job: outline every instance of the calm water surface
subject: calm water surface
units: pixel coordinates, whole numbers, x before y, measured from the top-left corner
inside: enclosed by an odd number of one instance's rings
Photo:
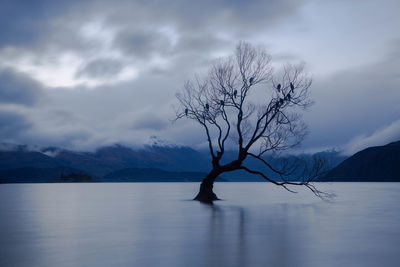
[[[224,199],[213,206],[203,205],[190,199],[197,193],[198,183],[105,183],[99,184],[28,184],[0,185],[0,266],[159,266],[367,266],[400,266],[400,183],[344,183],[324,184],[319,186],[336,192],[337,197],[332,202],[324,202],[302,189],[296,195],[266,183],[218,183],[215,187],[218,196]]]

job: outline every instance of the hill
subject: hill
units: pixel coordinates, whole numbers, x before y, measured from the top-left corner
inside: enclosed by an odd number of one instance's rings
[[[325,181],[368,181],[373,182],[377,181],[384,182],[400,182],[400,140],[383,146],[370,147],[358,152],[344,161],[336,167],[331,170],[323,179]]]

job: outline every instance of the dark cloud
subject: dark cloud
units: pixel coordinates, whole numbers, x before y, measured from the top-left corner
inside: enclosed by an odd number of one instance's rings
[[[247,1],[215,0],[195,1],[177,0],[131,1],[91,0],[85,1],[49,0],[27,1],[2,0],[0,11],[0,66],[14,67],[0,69],[0,108],[6,104],[16,104],[23,112],[3,111],[0,133],[8,137],[13,130],[20,137],[19,141],[62,146],[81,149],[119,142],[141,144],[153,134],[174,142],[196,146],[203,146],[205,140],[202,130],[192,124],[182,121],[171,126],[169,122],[173,117],[174,94],[181,89],[185,80],[192,78],[195,73],[203,73],[215,58],[231,52],[238,40],[246,40],[272,48],[278,47],[273,62],[292,61],[300,58],[308,62],[307,56],[297,54],[304,48],[307,31],[312,31],[316,21],[328,23],[315,7],[318,1],[274,0],[257,0]],[[303,147],[339,146],[358,136],[356,144],[366,144],[359,138],[366,137],[377,141],[384,132],[396,137],[400,107],[398,103],[399,66],[400,50],[394,49],[385,59],[373,64],[354,67],[322,78],[315,76],[312,88],[316,104],[305,116],[312,132]],[[74,85],[55,88],[44,80],[50,76]],[[349,55],[335,50],[335,44],[324,45],[323,50],[343,58]],[[338,28],[322,29],[324,33],[338,40],[344,38],[337,32]],[[323,36],[310,36],[314,44],[322,44]],[[18,64],[25,66],[19,70],[45,70],[41,72],[17,72]],[[119,80],[126,72],[133,69],[135,74]],[[347,5],[333,3],[334,7],[343,8]],[[311,19],[303,14],[313,16],[310,24],[303,22]],[[372,29],[368,36],[379,34]],[[385,43],[386,37],[375,41]],[[45,100],[35,105],[45,95]],[[336,63],[325,62],[326,66]],[[77,83],[69,81],[75,78]],[[53,65],[54,72],[49,71]]]
[[[1,2],[0,17],[0,30],[1,34],[0,41],[0,47],[5,46],[18,46],[29,47],[36,44],[46,38],[47,38],[46,34],[49,32],[52,26],[51,21],[67,11],[73,5],[72,1],[61,1],[43,0],[37,1],[21,0],[17,1],[11,0],[4,0]]]
[[[5,110],[0,109],[0,140],[7,142],[20,141],[18,138],[22,132],[26,130],[31,127],[31,123],[27,120],[25,116],[17,112]]]
[[[177,54],[181,55],[192,52],[196,52],[198,56],[206,57],[207,53],[214,48],[225,48],[232,38],[236,40],[256,35],[261,31],[265,31],[286,20],[291,21],[298,19],[296,14],[302,5],[302,1],[280,0],[264,1],[259,0],[253,1],[187,1],[180,0],[176,1],[129,2],[110,9],[106,16],[106,22],[119,30],[114,42],[115,48],[120,49],[128,56],[132,56],[142,59],[146,59],[155,54],[172,57]]]
[[[114,44],[117,48],[121,49],[127,56],[132,56],[141,59],[145,59],[155,54],[164,54],[171,48],[171,44],[169,38],[164,34],[158,33],[152,29],[147,31],[143,30],[131,31],[121,31],[115,39]]]
[[[128,27],[143,27],[143,25],[150,25],[168,23],[179,28],[180,31],[194,30],[198,32],[205,30],[212,30],[217,31],[224,28],[243,31],[247,31],[259,28],[272,27],[283,19],[290,19],[294,17],[293,15],[302,5],[302,1],[283,0],[285,1],[275,0],[265,1],[261,0],[243,1],[218,0],[192,1],[179,0],[177,1],[167,1],[157,0],[155,1],[145,1],[125,2],[119,6],[112,8],[110,13],[115,15],[110,16],[110,21],[118,23],[122,20],[128,20],[132,22]]]
[[[111,0],[91,1],[70,1],[64,0],[58,1],[46,0],[34,1],[22,0],[18,1],[4,0],[0,12],[0,47],[18,47],[42,53],[44,49],[55,54],[59,51],[72,50],[76,52],[96,53],[100,44],[95,41],[87,40],[80,35],[81,28],[87,23],[98,20],[111,27],[118,32],[114,42],[115,48],[127,53],[142,57],[148,56],[155,52],[166,52],[171,46],[170,41],[167,36],[169,33],[163,32],[163,27],[167,26],[172,27],[178,36],[194,33],[207,34],[214,38],[220,33],[225,32],[234,34],[240,38],[255,34],[248,29],[255,31],[272,27],[283,20],[293,20],[303,1],[283,0],[276,0],[264,1],[260,0],[246,1],[186,1],[182,0],[174,1],[119,1],[118,4]],[[196,46],[203,44],[208,47],[212,40],[204,36],[203,41],[197,42]],[[186,42],[185,37],[181,41]]]
[[[180,37],[174,49],[174,54],[179,54],[196,53],[197,56],[200,53],[208,53],[212,51],[219,50],[223,50],[221,49],[232,45],[232,43],[226,40],[221,39],[214,35],[210,33],[204,33],[193,32],[183,35],[185,36]]]
[[[25,105],[33,105],[39,100],[43,93],[43,89],[40,83],[31,78],[27,75],[22,73],[17,72],[9,67],[5,69],[0,69],[0,103],[20,104]]]
[[[132,126],[133,129],[142,130],[142,129],[155,130],[160,130],[164,129],[169,125],[168,121],[164,118],[158,118],[153,116],[155,115],[150,113],[148,114],[143,116],[136,119],[135,120]]]
[[[400,50],[396,43],[391,46],[384,59],[379,62],[362,67],[342,71],[331,76],[323,80],[316,80],[313,86],[313,95],[316,101],[315,106],[306,114],[307,120],[311,126],[311,134],[305,144],[308,146],[314,146],[319,147],[326,146],[330,147],[334,146],[338,147],[342,147],[346,145],[350,139],[357,137],[357,143],[364,143],[358,138],[372,136],[376,130],[383,128],[395,121],[400,117]]]
[[[119,74],[122,70],[124,66],[122,62],[114,59],[100,58],[101,59],[96,59],[91,61],[86,64],[80,69],[77,71],[76,76],[77,78],[81,77],[98,78],[106,79],[111,78]]]

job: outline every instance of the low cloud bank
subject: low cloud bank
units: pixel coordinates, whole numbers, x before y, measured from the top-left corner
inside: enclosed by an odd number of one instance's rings
[[[396,120],[389,125],[377,130],[368,136],[364,135],[359,135],[354,138],[346,145],[344,151],[343,149],[343,154],[347,155],[351,155],[355,153],[368,147],[374,146],[378,146],[387,144],[391,142],[398,141],[400,140],[400,120]]]

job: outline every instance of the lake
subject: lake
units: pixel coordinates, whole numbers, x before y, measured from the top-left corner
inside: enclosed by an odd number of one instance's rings
[[[69,184],[0,184],[0,266],[58,266],[203,266],[386,266],[400,266],[400,183],[341,183],[319,184],[320,188],[334,192],[338,196],[329,202],[320,200],[304,188],[294,188],[300,191],[294,194],[267,183],[216,183],[215,191],[222,200],[211,206],[191,201],[198,189],[198,183],[73,183]]]

